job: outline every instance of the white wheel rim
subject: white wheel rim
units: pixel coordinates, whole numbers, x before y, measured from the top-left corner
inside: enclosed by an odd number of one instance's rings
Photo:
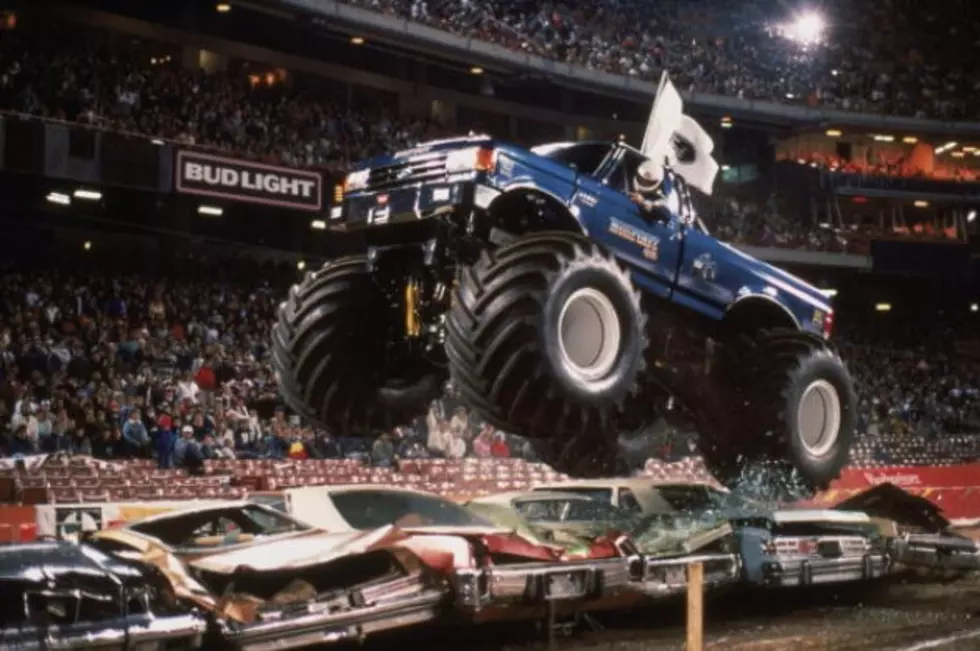
[[[838,391],[828,380],[815,380],[807,386],[802,395],[797,414],[797,425],[803,447],[813,457],[824,457],[838,441],[842,417],[841,401]]]
[[[564,364],[571,374],[584,381],[594,381],[605,377],[615,365],[620,353],[623,335],[621,322],[612,301],[603,293],[593,288],[582,288],[572,293],[562,307],[558,322],[558,339]]]

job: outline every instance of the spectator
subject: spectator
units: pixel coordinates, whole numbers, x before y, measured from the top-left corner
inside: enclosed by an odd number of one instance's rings
[[[145,456],[148,450],[150,439],[147,429],[141,418],[141,411],[135,408],[130,411],[128,418],[123,426],[122,433],[125,442],[131,453],[137,456]]]
[[[395,460],[395,449],[392,443],[391,438],[387,433],[383,433],[374,442],[371,449],[371,460],[374,465],[381,467],[391,467]]]
[[[203,464],[204,458],[200,445],[195,439],[194,434],[194,428],[189,425],[185,425],[181,429],[179,438],[175,441],[173,451],[173,460],[176,467],[186,468],[195,472],[200,470]]]

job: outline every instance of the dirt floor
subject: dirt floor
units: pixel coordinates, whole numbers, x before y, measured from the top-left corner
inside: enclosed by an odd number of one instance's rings
[[[783,591],[752,591],[713,596],[706,601],[705,649],[709,651],[889,651],[980,651],[980,579],[973,577],[945,583],[925,583],[921,577],[888,580],[862,587]],[[685,651],[684,602],[663,603],[628,614],[607,615],[597,621],[602,630],[588,630],[587,626],[568,636],[560,636],[553,641],[553,651]],[[415,648],[476,651],[549,651],[545,635],[540,631],[514,625],[496,628],[482,627],[453,632],[417,631],[412,635],[371,642],[368,646],[379,651],[404,651]]]

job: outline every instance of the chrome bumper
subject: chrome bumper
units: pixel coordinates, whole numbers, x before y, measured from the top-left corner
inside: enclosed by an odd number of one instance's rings
[[[971,541],[940,536],[908,536],[891,540],[888,553],[893,561],[902,565],[964,571],[980,570],[980,547]]]
[[[630,585],[630,564],[636,560],[626,557],[611,559],[557,562],[553,563],[522,563],[510,565],[498,565],[490,568],[457,570],[454,577],[458,608],[477,611],[488,606],[514,603],[537,604],[559,601],[572,601],[594,599],[611,594]]]
[[[703,567],[703,586],[709,588],[737,582],[741,574],[741,562],[739,554],[706,554],[666,558],[662,557],[648,556],[643,558],[643,574],[640,589],[649,596],[655,597],[668,596],[685,592],[688,586],[687,569],[690,564],[700,563]]]
[[[426,589],[413,596],[364,606],[338,612],[313,612],[309,614],[246,625],[224,624],[221,634],[227,643],[242,651],[279,651],[308,646],[362,640],[370,634],[419,624],[434,620],[442,613],[446,592],[440,589]]]
[[[856,557],[803,559],[778,559],[763,561],[762,571],[764,583],[771,586],[793,586],[812,585],[847,582],[873,579],[883,576],[888,571],[889,559],[884,553],[871,553]]]
[[[22,651],[69,651],[73,649],[116,650],[140,649],[154,651],[158,648],[196,649],[201,646],[207,623],[203,618],[193,614],[157,617],[150,615],[135,615],[124,618],[75,624],[71,626],[43,628],[0,629],[0,648]]]

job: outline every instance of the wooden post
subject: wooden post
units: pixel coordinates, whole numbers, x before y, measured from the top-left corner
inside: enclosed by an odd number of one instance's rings
[[[703,563],[691,563],[687,569],[687,601],[686,636],[686,651],[703,651]]]

